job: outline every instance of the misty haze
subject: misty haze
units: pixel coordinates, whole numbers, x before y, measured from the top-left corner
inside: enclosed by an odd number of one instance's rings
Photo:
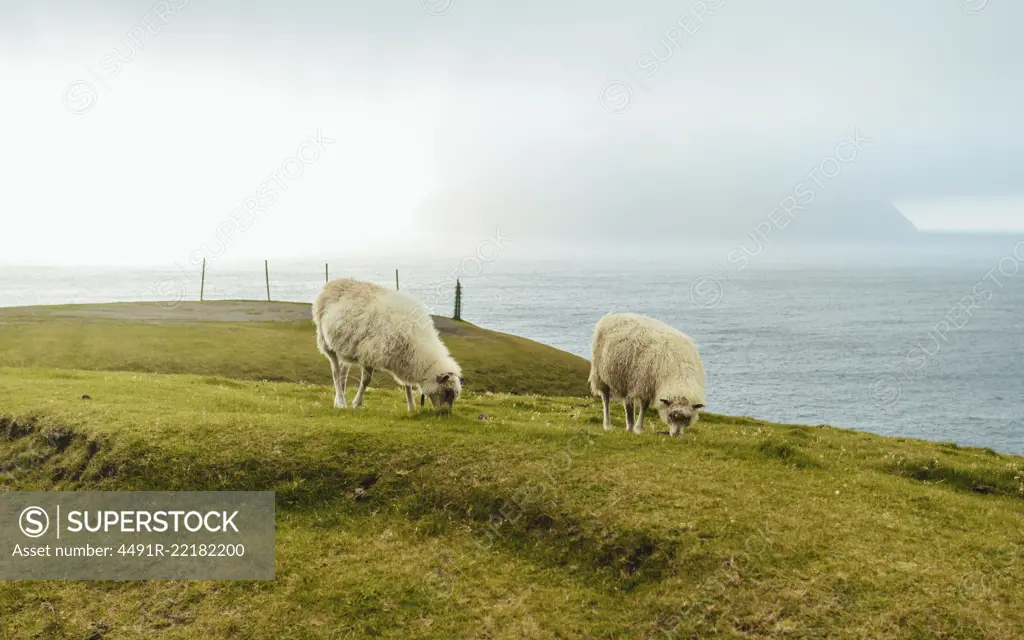
[[[0,170],[3,176],[0,276],[0,494],[42,510],[62,492],[223,492],[274,491],[276,577],[268,582],[231,582],[244,558],[157,575],[31,562],[24,545],[47,545],[49,535],[11,528],[19,552],[0,547],[0,580],[36,579],[0,589],[0,635],[15,637],[774,638],[1024,638],[1024,537],[1024,78],[1023,6],[1007,0],[594,2],[585,4],[446,0],[196,2],[192,0],[46,1],[5,5],[0,26]],[[134,581],[85,589],[67,575]],[[120,560],[154,569],[127,549]]]

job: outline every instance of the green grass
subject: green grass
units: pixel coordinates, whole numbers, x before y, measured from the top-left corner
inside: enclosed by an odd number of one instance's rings
[[[0,401],[0,490],[274,490],[277,497],[276,577],[273,582],[0,582],[0,638],[799,638],[938,638],[1015,640],[1024,636],[1024,459],[956,445],[889,438],[828,427],[797,427],[708,414],[681,439],[622,430],[603,432],[598,400],[468,391],[448,418],[425,409],[409,415],[400,392],[375,388],[363,410],[335,411],[321,359],[302,323],[160,323],[74,318],[54,326],[41,311],[0,314]],[[517,368],[557,383],[572,356],[471,327],[458,358],[471,362],[498,387],[523,392]],[[481,351],[513,360],[504,371]],[[61,339],[81,335],[84,346]],[[265,348],[249,349],[255,336]]]
[[[821,427],[785,426],[709,415],[682,439],[601,431],[597,401],[506,395],[467,395],[449,419],[424,411],[409,415],[398,392],[379,389],[363,411],[336,412],[325,386],[250,382],[199,376],[5,369],[0,370],[0,453],[4,489],[275,490],[278,497],[277,579],[273,582],[5,583],[0,587],[1,637],[86,637],[98,628],[110,637],[594,638],[665,637],[1019,638],[1024,627],[1024,568],[1018,560],[1024,531],[1021,458]],[[966,483],[913,473],[919,459],[1002,490],[980,494]]]
[[[327,360],[317,351],[313,323],[309,320],[286,322],[233,322],[201,321],[231,303],[210,302],[190,306],[189,313],[172,322],[141,322],[122,319],[132,312],[161,309],[151,304],[87,305],[0,310],[0,366],[31,367],[217,375],[243,379],[330,384],[331,376]],[[452,323],[453,329],[442,328],[442,338],[462,367],[468,391],[565,396],[589,396],[587,381],[589,363],[584,359],[520,337],[479,328],[469,323]],[[394,387],[393,378],[380,371],[374,377],[374,385]],[[109,316],[73,315],[82,312],[109,311]],[[262,302],[247,303],[257,312]],[[359,373],[357,368],[350,375],[357,384]]]

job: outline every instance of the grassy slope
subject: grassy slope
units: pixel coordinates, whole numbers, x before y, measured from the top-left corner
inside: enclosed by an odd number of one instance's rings
[[[452,418],[403,413],[398,392],[380,390],[363,412],[335,412],[325,387],[191,376],[1,369],[0,406],[12,418],[0,425],[0,459],[8,461],[2,482],[7,489],[274,489],[279,497],[277,579],[272,583],[5,583],[0,586],[0,623],[10,637],[85,637],[98,628],[112,637],[303,637],[552,638],[672,637],[1019,638],[1024,628],[1024,568],[1018,560],[1024,529],[1020,458],[946,445],[892,439],[829,428],[788,426],[711,416],[682,439],[601,432],[595,401],[499,395],[468,396]]]
[[[87,305],[0,310],[0,366],[30,366],[74,369],[206,374],[246,379],[330,384],[329,364],[316,349],[312,322],[204,322],[199,312],[195,320],[168,322],[140,322],[117,318],[127,316],[129,311],[160,310],[153,304],[124,304],[116,305]],[[560,396],[588,396],[586,379],[590,366],[584,359],[520,337],[482,329],[469,323],[447,321],[441,336],[463,368],[468,390]],[[232,303],[207,302],[200,307],[209,316]],[[385,387],[395,386],[389,374],[375,373],[375,384]],[[95,312],[100,310],[117,311],[108,317],[73,315],[79,311]],[[263,305],[255,301],[251,304],[255,318]],[[358,382],[358,370],[350,374]],[[304,310],[309,305],[293,305]]]
[[[0,364],[57,368],[0,368],[0,472],[2,489],[274,489],[278,497],[277,578],[274,582],[0,583],[0,637],[465,638],[1019,638],[1024,636],[1024,566],[1018,557],[1024,542],[1024,459],[985,451],[839,430],[709,416],[681,439],[602,432],[595,400],[467,393],[449,419],[424,412],[408,415],[398,392],[375,389],[363,411],[337,412],[327,386],[253,381],[261,378],[326,382],[326,368],[312,345],[309,327],[296,323],[150,323],[74,318],[52,325],[53,311],[0,315]],[[522,370],[579,389],[586,373],[570,355],[487,332],[446,338],[462,362],[477,360],[476,387],[519,388]],[[200,376],[75,370],[192,371]],[[512,370],[498,370],[492,356],[502,348]]]

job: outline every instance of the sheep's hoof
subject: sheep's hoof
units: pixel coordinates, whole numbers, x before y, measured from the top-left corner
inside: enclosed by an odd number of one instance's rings
[[[603,427],[606,432],[612,431],[613,430],[613,426],[609,423],[604,423]]]
[[[334,403],[334,407],[337,409],[346,409],[347,407],[346,402],[343,400],[335,399]]]
[[[634,428],[630,431],[634,434],[638,435],[642,435],[643,431],[640,429]]]

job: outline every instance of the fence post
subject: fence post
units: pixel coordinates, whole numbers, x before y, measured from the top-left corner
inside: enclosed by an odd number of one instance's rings
[[[325,283],[329,282],[329,276],[328,263],[325,262]]]
[[[453,319],[456,320],[461,321],[462,294],[462,290],[460,281],[461,280],[457,279],[457,284],[455,292],[455,303]]]
[[[266,279],[267,301],[270,302],[271,300],[270,294],[269,273],[269,261],[265,259],[265,275]]]
[[[395,271],[396,291],[400,290],[399,283],[399,271],[397,268]]]
[[[204,256],[203,261],[202,268],[201,283],[200,302],[204,301],[205,278],[206,266],[206,259]]]

